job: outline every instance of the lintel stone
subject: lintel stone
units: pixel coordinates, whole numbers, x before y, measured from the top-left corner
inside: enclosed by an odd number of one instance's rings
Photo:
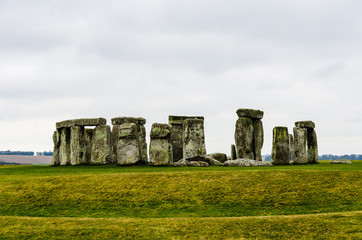
[[[239,108],[236,112],[239,118],[240,117],[248,117],[254,119],[262,119],[263,117],[264,112],[260,110],[247,109],[241,108],[240,110]]]
[[[105,125],[106,123],[106,119],[104,118],[85,118],[83,119],[79,119],[67,120],[59,122],[56,123],[56,127],[57,129],[64,128],[69,128],[75,126],[94,126]]]
[[[314,129],[315,127],[315,123],[312,121],[297,121],[299,122],[295,122],[295,126],[297,127],[304,128],[309,128]]]
[[[115,117],[117,118],[112,118],[112,125],[121,125],[125,123],[133,123],[137,125],[145,125],[146,121],[146,119],[141,117]]]
[[[204,120],[204,117],[202,116],[178,116],[170,115],[169,118],[169,124],[178,124],[182,125],[184,120],[189,119],[199,119]]]

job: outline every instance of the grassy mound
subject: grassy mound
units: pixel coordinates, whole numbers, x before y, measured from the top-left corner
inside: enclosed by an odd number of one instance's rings
[[[33,166],[19,167],[14,166],[6,168],[14,170],[12,174],[6,175],[0,183],[0,215],[27,216],[70,217],[229,217],[271,215],[337,212],[361,210],[362,197],[362,184],[361,171],[299,170],[292,166],[289,170],[273,168],[260,168],[260,170],[248,170],[249,168],[230,168],[224,167],[203,169],[199,168],[187,168],[183,171],[177,168],[124,168],[115,166],[103,168],[97,173],[86,173],[97,169],[97,167],[50,167],[46,166],[38,167],[38,173],[31,172]],[[135,169],[140,171],[151,170],[157,172],[126,172]],[[66,175],[68,168],[71,173]],[[74,174],[74,171],[84,174]],[[61,174],[55,174],[59,170]]]
[[[348,236],[361,237],[362,183],[362,161],[357,161],[350,165],[334,165],[323,162],[317,165],[283,166],[264,168],[211,167],[207,168],[90,166],[65,166],[61,167],[39,166],[0,166],[0,237],[26,238],[30,236],[36,236],[40,238],[85,238],[92,236],[96,239],[101,238],[142,238],[146,239],[185,238],[211,238],[215,239],[232,238],[290,238],[294,236],[306,239],[327,237],[342,239]]]

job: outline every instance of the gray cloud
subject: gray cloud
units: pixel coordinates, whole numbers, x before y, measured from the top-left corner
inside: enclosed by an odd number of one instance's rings
[[[359,26],[361,3],[355,0],[341,2],[324,0],[295,2],[281,0],[275,1],[162,1],[49,1],[19,1],[0,1],[0,111],[0,144],[2,149],[48,150],[52,148],[51,135],[56,121],[71,118],[105,116],[108,120],[117,116],[142,116],[146,118],[148,131],[153,122],[167,122],[168,115],[205,115],[206,144],[208,152],[222,151],[228,153],[232,142],[237,108],[246,107],[264,110],[265,145],[262,152],[269,153],[271,149],[272,128],[277,125],[288,126],[291,132],[294,121],[309,119],[316,121],[320,153],[361,153],[362,138],[360,127],[362,112],[360,101],[362,52],[359,41],[362,36],[362,31]]]

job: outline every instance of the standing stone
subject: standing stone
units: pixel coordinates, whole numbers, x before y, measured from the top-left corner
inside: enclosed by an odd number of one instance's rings
[[[171,141],[173,152],[173,161],[176,162],[182,159],[183,159],[183,128],[184,120],[189,119],[200,119],[204,120],[204,117],[200,116],[169,116],[169,124],[172,126],[171,131]]]
[[[86,164],[90,164],[91,160],[92,149],[92,145],[93,139],[94,129],[86,128],[85,127],[84,134],[84,153],[82,161],[82,163]]]
[[[54,145],[53,152],[52,163],[51,165],[55,166],[60,164],[59,154],[60,140],[60,135],[58,130],[55,130],[53,134],[53,141]]]
[[[78,165],[83,164],[84,154],[85,153],[84,148],[84,127],[76,126],[72,126],[71,129],[70,133],[71,137],[70,140],[71,160],[71,165]]]
[[[294,141],[293,135],[291,134],[289,134],[289,142],[290,158],[290,163],[293,164],[294,164],[295,156]]]
[[[139,149],[140,161],[137,163],[140,164],[147,165],[148,163],[147,145],[146,138],[146,130],[144,126],[145,122],[146,124],[146,119],[139,117],[117,117],[112,119],[113,129],[114,127],[115,128],[115,132],[119,132],[119,127],[115,127],[121,125],[125,123],[133,123],[136,125],[137,131]],[[113,140],[113,136],[115,133],[112,133],[113,158],[116,163],[117,155],[116,147],[118,144],[118,139]]]
[[[255,160],[260,161],[262,161],[261,149],[262,149],[264,141],[264,134],[263,125],[261,120],[254,120],[254,126],[253,124],[254,130],[254,154]]]
[[[140,149],[138,137],[137,126],[135,123],[125,123],[121,125],[120,126],[118,135],[119,137],[117,147],[117,163],[121,165],[131,165],[140,164],[141,162]]]
[[[231,147],[231,160],[233,160],[237,159],[236,150],[236,148],[234,144],[232,144]]]
[[[204,120],[200,119],[185,119],[183,125],[183,158],[188,161],[199,160],[204,158],[206,154],[205,142],[204,127]]]
[[[138,126],[138,132],[139,138],[138,136],[140,148],[141,164],[147,165],[148,163],[147,145],[146,138],[146,130],[144,126],[143,125],[139,125],[141,126]]]
[[[71,164],[70,159],[71,152],[70,147],[70,128],[61,128],[60,131],[60,140],[59,155],[59,159],[60,165],[69,165]]]
[[[111,135],[111,139],[112,147],[111,145],[112,153],[112,161],[113,163],[117,163],[117,149],[119,140],[120,126],[121,125],[113,125]]]
[[[235,130],[235,142],[236,148],[237,158],[241,158],[254,159],[253,143],[254,133],[253,121],[251,118],[245,117],[239,117],[239,118],[236,123]]]
[[[294,127],[293,129],[294,137],[294,149],[295,155],[294,164],[305,164],[308,162],[307,149],[307,139],[308,133],[307,129],[298,127]]]
[[[167,124],[154,123],[152,126],[150,134],[150,145],[149,149],[150,163],[152,165],[158,166],[163,165],[171,165],[173,162],[173,157],[171,141],[171,126]]]
[[[289,139],[288,128],[286,127],[275,127],[273,130],[273,144],[272,149],[271,160],[273,165],[285,165],[290,163]]]
[[[261,151],[264,141],[264,134],[263,125],[261,120],[263,117],[263,111],[250,109],[242,109],[237,110],[238,119],[236,123],[235,130],[236,158],[244,158],[253,160],[262,161]]]
[[[91,159],[90,164],[95,165],[106,164],[111,163],[111,156],[112,158],[111,149],[111,139],[110,126],[106,125],[100,125],[95,127],[93,135],[92,148]]]
[[[308,139],[307,143],[308,149],[308,163],[311,164],[315,164],[319,163],[318,160],[318,151],[317,138],[316,131],[313,129],[308,129]]]

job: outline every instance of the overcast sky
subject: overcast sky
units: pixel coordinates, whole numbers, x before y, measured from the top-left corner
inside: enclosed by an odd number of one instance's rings
[[[121,116],[140,116],[146,118],[147,139],[149,143],[149,131],[153,122],[168,123],[168,115],[201,115],[205,117],[206,152],[224,152],[230,154],[230,146],[233,142],[237,108],[259,109],[264,111],[263,121],[265,134],[263,154],[271,154],[273,126],[287,126],[291,134],[295,121],[313,120],[316,124],[320,153],[343,154],[362,153],[362,26],[362,0],[306,0],[302,1],[280,0],[230,0],[218,1],[210,0],[96,1],[86,0],[82,1],[52,0],[42,1],[0,0],[0,150],[27,150],[36,151],[53,150],[52,134],[55,129],[55,122],[73,118],[106,117],[109,123],[111,118]]]

